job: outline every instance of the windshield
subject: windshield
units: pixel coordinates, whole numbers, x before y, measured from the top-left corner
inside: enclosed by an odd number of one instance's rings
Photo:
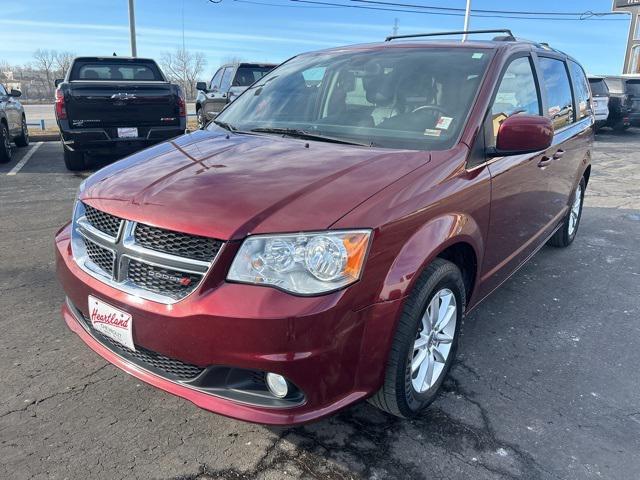
[[[463,127],[492,53],[488,50],[460,48],[398,48],[358,51],[337,51],[299,56],[278,67],[256,83],[218,116],[218,121],[240,131],[255,130],[283,134],[283,129],[379,147],[436,150],[451,148]]]
[[[240,66],[237,70],[232,86],[240,86],[244,87],[248,86],[252,84],[266,75],[270,71],[274,68],[270,66],[268,67],[262,66]]]
[[[603,79],[589,79],[591,89],[593,96],[608,96],[609,92],[607,87]]]

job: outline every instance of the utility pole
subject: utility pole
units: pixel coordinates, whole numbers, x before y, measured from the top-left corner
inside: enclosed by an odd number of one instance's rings
[[[399,26],[398,23],[398,18],[396,18],[394,19],[393,36],[396,36],[398,33]]]
[[[464,21],[464,26],[463,30],[468,32],[469,26],[470,15],[471,9],[471,0],[467,0],[466,3],[466,7]],[[467,39],[467,34],[463,34],[462,41],[466,41]]]
[[[136,39],[135,24],[134,0],[128,0],[129,8],[129,21],[130,33],[131,55],[132,57],[136,57],[137,55]]]

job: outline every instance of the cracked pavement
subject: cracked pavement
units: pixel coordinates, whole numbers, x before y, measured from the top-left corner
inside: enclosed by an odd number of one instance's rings
[[[26,152],[21,150],[10,164],[0,166],[0,365],[3,371],[0,392],[0,479],[108,479],[131,478],[160,479],[430,479],[630,479],[640,470],[640,313],[640,130],[598,134],[581,227],[574,245],[565,251],[545,247],[530,262],[465,320],[458,359],[438,399],[420,418],[410,421],[389,417],[364,402],[323,421],[296,428],[274,428],[240,422],[200,410],[188,402],[148,386],[103,361],[66,328],[58,312],[64,296],[54,277],[53,234],[70,216],[74,194],[82,176],[65,172],[59,143],[45,143],[16,177],[5,175]]]

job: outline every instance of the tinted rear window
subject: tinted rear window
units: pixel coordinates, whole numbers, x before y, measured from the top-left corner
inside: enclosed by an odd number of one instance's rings
[[[626,83],[626,93],[633,96],[640,96],[640,80],[628,80]]]
[[[78,63],[75,65],[71,75],[71,80],[117,81],[162,81],[163,79],[157,66],[153,63],[147,62],[141,63],[126,62],[128,63],[99,61],[97,62],[90,62]]]
[[[233,86],[248,86],[252,84],[256,81],[260,79],[268,73],[274,67],[248,66],[240,66],[237,71],[233,82]]]
[[[607,85],[610,92],[610,93],[617,94],[622,94],[624,89],[623,83],[621,79],[611,78],[606,78],[605,81]]]
[[[606,96],[609,94],[608,89],[603,79],[589,79],[590,84],[593,96]]]

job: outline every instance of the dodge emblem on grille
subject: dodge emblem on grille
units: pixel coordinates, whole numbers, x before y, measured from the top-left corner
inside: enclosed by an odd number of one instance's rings
[[[172,282],[178,283],[183,286],[189,286],[191,283],[191,279],[188,277],[183,277],[169,274],[157,271],[150,270],[148,273],[149,276],[155,279],[171,281]]]

